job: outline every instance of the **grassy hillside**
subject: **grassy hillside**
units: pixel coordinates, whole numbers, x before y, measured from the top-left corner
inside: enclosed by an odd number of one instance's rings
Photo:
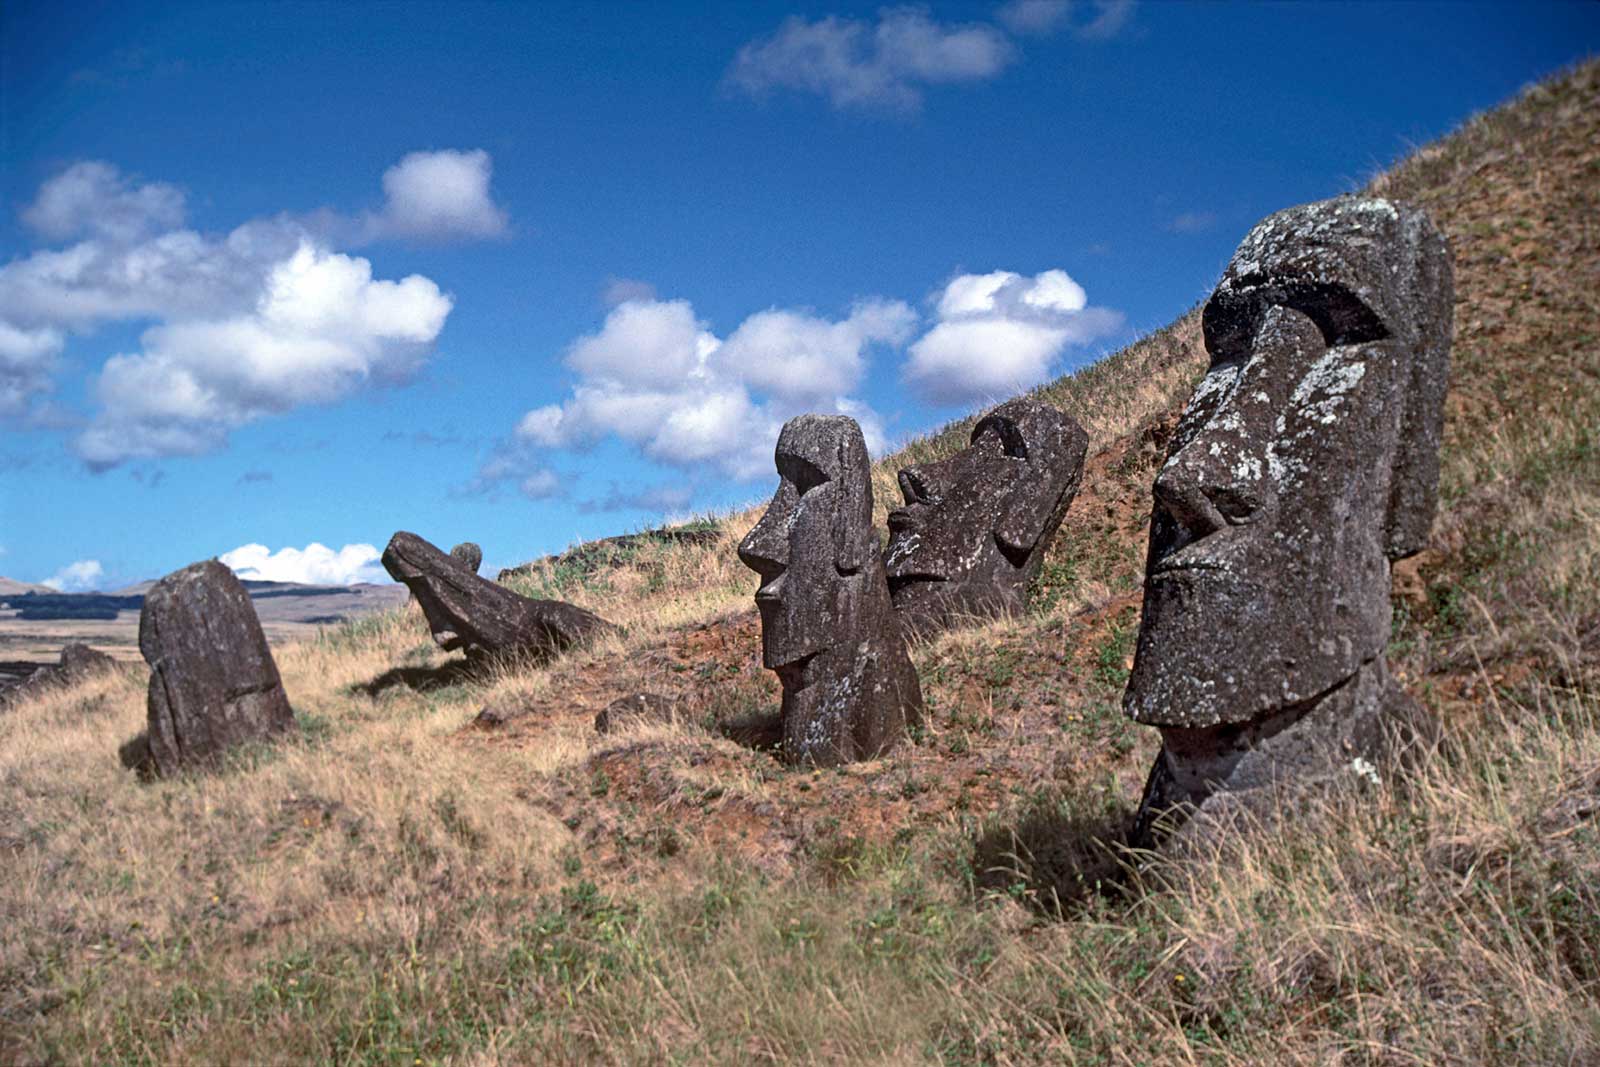
[[[1078,876],[1105,866],[1085,842],[1127,816],[1155,748],[1154,731],[1126,724],[1117,708],[1136,628],[1151,481],[1178,411],[1205,364],[1194,315],[1043,392],[1091,429],[1089,470],[1025,617],[916,644],[928,726],[890,758],[833,772],[792,771],[719,735],[715,724],[772,711],[779,690],[759,664],[752,578],[732,552],[755,515],[731,516],[715,546],[636,546],[599,565],[549,564],[519,581],[523,590],[571,599],[622,624],[623,633],[555,665],[466,678],[433,648],[418,615],[381,615],[278,655],[303,730],[295,742],[241,753],[221,774],[142,786],[117,768],[116,746],[143,725],[143,679],[115,676],[0,715],[0,1062],[691,1063],[785,1062],[1215,1064],[1600,1063],[1600,140],[1600,63],[1539,86],[1374,179],[1373,190],[1423,204],[1452,241],[1457,267],[1456,345],[1439,518],[1428,550],[1397,573],[1393,666],[1447,727],[1444,751],[1404,782],[1332,799],[1293,823],[1184,864],[1158,863],[1133,882],[1097,893]],[[680,697],[683,721],[597,736],[591,719],[611,699],[642,689]],[[877,475],[880,520],[899,465],[960,446],[956,426],[885,461]],[[486,703],[513,713],[498,730],[471,725]]]

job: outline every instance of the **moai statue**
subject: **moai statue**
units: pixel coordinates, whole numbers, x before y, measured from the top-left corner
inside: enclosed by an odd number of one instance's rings
[[[140,618],[139,647],[151,670],[147,698],[148,732],[122,746],[123,763],[142,772],[167,777],[189,768],[207,766],[233,745],[296,731],[296,721],[248,592],[228,567],[214,559],[193,564],[160,579],[145,596]]]
[[[1420,710],[1389,674],[1383,657],[1391,627],[1391,564],[1424,547],[1434,513],[1452,320],[1452,269],[1446,243],[1421,210],[1388,200],[1347,196],[1281,211],[1258,224],[1242,242],[1202,314],[1210,368],[1188,403],[1155,486],[1141,629],[1123,708],[1135,720],[1161,728],[1164,743],[1147,784],[1134,837],[1149,841],[1157,817],[1200,809],[1214,813],[1272,795],[1263,787],[1325,781],[1349,772],[1371,778],[1393,753],[1392,741],[1421,723]]]
[[[915,633],[928,633],[973,618],[1015,614],[1024,608],[1027,585],[1039,572],[1045,552],[1081,484],[1088,436],[1077,422],[1048,404],[1017,398],[995,408],[974,425],[968,447],[945,461],[904,468],[897,477],[906,505],[888,514],[890,537],[884,557],[891,595],[904,627]]]
[[[527,598],[478,576],[458,553],[446,554],[431,543],[408,531],[395,532],[380,560],[393,579],[405,584],[420,604],[436,644],[447,651],[463,649],[470,660],[519,653],[544,661],[595,635],[613,628],[610,623],[585,609],[560,601]]]
[[[756,600],[762,620],[763,664],[777,673],[782,686],[782,754],[791,763],[828,766],[872,758],[890,749],[922,714],[922,695],[890,598],[877,536],[873,527],[870,464],[860,427],[849,417],[806,415],[790,420],[782,429],[774,455],[781,482],[765,514],[738,548],[740,560],[762,577]]]

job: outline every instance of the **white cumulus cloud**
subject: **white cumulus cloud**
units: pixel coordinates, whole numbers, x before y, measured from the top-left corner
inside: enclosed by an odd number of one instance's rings
[[[371,237],[416,237],[432,239],[498,237],[508,229],[508,213],[494,202],[489,188],[493,169],[491,155],[482,149],[469,151],[446,150],[412,152],[384,173],[382,183],[387,198],[381,211],[368,218]]]
[[[27,411],[33,398],[50,390],[57,356],[65,343],[61,331],[50,327],[22,329],[0,319],[0,419],[18,418]]]
[[[369,261],[325,251],[305,243],[270,272],[254,309],[224,318],[178,321],[146,330],[140,353],[115,355],[106,362],[94,390],[103,410],[75,442],[78,454],[93,468],[107,468],[130,458],[202,453],[217,448],[231,428],[302,405],[335,401],[369,381],[402,382],[421,365],[452,306],[432,281],[414,274],[398,282],[373,279]]]
[[[565,401],[530,410],[521,418],[512,435],[478,473],[478,486],[517,476],[539,476],[539,486],[555,486],[539,457],[541,450],[580,448],[614,435],[655,461],[690,471],[712,470],[740,481],[770,474],[772,447],[783,421],[807,410],[848,414],[860,421],[870,447],[881,452],[885,440],[881,421],[874,412],[849,396],[866,374],[866,350],[872,345],[904,343],[917,322],[915,311],[900,301],[869,300],[858,303],[844,319],[833,320],[795,309],[771,309],[748,316],[725,341],[717,336],[685,300],[627,302],[613,309],[598,332],[578,338],[568,349],[566,363],[578,376],[571,394]]]
[[[369,260],[337,252],[290,217],[248,222],[221,236],[181,228],[183,195],[168,185],[134,183],[105,163],[83,163],[48,181],[24,217],[42,235],[84,238],[61,249],[43,249],[0,266],[0,417],[22,415],[50,385],[58,354],[72,334],[87,335],[108,322],[154,320],[135,351],[112,354],[90,389],[99,407],[72,447],[91,468],[104,469],[133,458],[199,454],[223,446],[232,428],[306,404],[331,403],[364,386],[404,381],[428,357],[453,302],[428,278],[416,274],[394,281],[375,278]]]
[[[904,378],[926,399],[934,403],[959,404],[1006,397],[1047,381],[1066,347],[1086,344],[1122,328],[1122,316],[1114,310],[1089,306],[1084,289],[1062,270],[1048,270],[1030,277],[1007,271],[957,276],[947,284],[937,300],[937,323],[910,347]]]
[[[24,224],[48,239],[65,240],[83,235],[127,242],[137,240],[151,233],[180,227],[185,213],[185,196],[177,187],[163,183],[136,184],[108,163],[84,160],[42,184],[34,202],[21,212]]]
[[[80,560],[67,565],[51,577],[44,580],[41,584],[61,592],[71,593],[93,590],[104,575],[102,564],[96,560]]]
[[[246,544],[220,556],[219,560],[242,579],[316,585],[349,585],[361,583],[384,583],[390,580],[380,564],[381,553],[374,545],[362,543],[346,545],[337,551],[314,541],[303,549],[284,547],[273,553],[266,545],[255,543]]]
[[[859,107],[911,111],[921,106],[923,87],[934,84],[980,81],[996,76],[1015,58],[1015,48],[1005,34],[986,24],[948,24],[937,22],[917,7],[883,9],[875,23],[829,16],[812,22],[797,16],[789,17],[774,34],[748,43],[740,49],[727,74],[728,84],[757,97],[778,88],[823,95],[837,108]]]

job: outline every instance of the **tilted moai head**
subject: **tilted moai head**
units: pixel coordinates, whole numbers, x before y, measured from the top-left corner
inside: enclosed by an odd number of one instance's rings
[[[1027,584],[1038,574],[1045,552],[1081,484],[1088,436],[1077,422],[1048,404],[1017,398],[995,408],[974,425],[968,447],[943,461],[904,468],[897,477],[906,504],[888,515],[890,536],[884,559],[892,598],[903,624],[914,632],[927,632],[969,618],[1015,613],[1023,608]]]
[[[781,482],[765,514],[738,548],[740,559],[763,579],[755,599],[762,619],[763,664],[777,673],[783,688],[783,753],[790,762],[830,765],[874,757],[892,746],[921,714],[921,694],[890,599],[872,516],[870,462],[859,425],[845,416],[804,415],[789,421],[782,429],[774,455]]]
[[[1168,751],[1203,751],[1226,732],[1237,754],[1304,715],[1370,665],[1378,672],[1390,631],[1390,564],[1425,545],[1435,506],[1452,313],[1452,275],[1447,245],[1423,213],[1399,202],[1348,196],[1282,211],[1258,224],[1244,240],[1202,313],[1211,366],[1189,401],[1157,479],[1140,637],[1124,704],[1134,720],[1164,727]],[[1184,791],[1191,800],[1210,788],[1196,777]],[[1231,765],[1224,759],[1206,770],[1224,776]]]

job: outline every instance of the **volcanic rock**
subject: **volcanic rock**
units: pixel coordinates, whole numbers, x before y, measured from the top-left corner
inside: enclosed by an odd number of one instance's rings
[[[473,574],[477,574],[482,564],[482,548],[474,542],[463,542],[452,547],[449,554]]]
[[[113,658],[80,643],[66,645],[60,655],[58,664],[41,667],[16,684],[0,692],[0,706],[18,703],[41,695],[53,689],[77,684],[98,674],[115,668],[116,662]]]
[[[165,576],[146,594],[140,618],[139,647],[151,670],[147,702],[148,730],[143,754],[137,740],[124,748],[124,762],[144,763],[159,776],[170,776],[186,768],[208,765],[232,745],[295,730],[295,720],[266,640],[245,588],[226,565],[209,559]]]
[[[738,549],[740,560],[762,577],[756,600],[762,623],[763,663],[778,674],[782,689],[782,757],[792,763],[825,766],[872,758],[890,749],[922,715],[922,695],[890,597],[872,516],[870,464],[860,427],[847,416],[802,415],[783,426],[774,455],[781,482],[766,512]]]
[[[890,513],[885,563],[893,604],[910,633],[927,633],[971,619],[1017,614],[1024,608],[1027,586],[1038,574],[1046,551],[1081,483],[1088,436],[1075,420],[1047,404],[1021,397],[1000,405],[975,423],[968,447],[946,460],[904,468],[897,474],[905,506]]]
[[[1202,806],[1213,793],[1376,773],[1395,754],[1389,741],[1417,721],[1417,707],[1390,676],[1382,658],[1390,633],[1391,563],[1423,548],[1434,511],[1451,330],[1452,274],[1447,244],[1421,210],[1388,200],[1346,196],[1279,212],[1247,234],[1202,315],[1210,366],[1179,422],[1156,483],[1141,628],[1124,706],[1131,718],[1161,728],[1164,743],[1146,790],[1138,834],[1145,837],[1162,811]]]

